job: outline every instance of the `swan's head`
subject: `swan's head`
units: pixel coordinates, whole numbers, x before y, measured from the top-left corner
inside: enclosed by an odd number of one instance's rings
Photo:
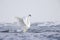
[[[31,14],[28,15],[31,17]]]

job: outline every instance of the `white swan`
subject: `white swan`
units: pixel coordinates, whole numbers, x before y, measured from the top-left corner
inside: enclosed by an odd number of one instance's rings
[[[22,18],[16,17],[18,19],[19,23],[19,24],[24,26],[23,32],[26,32],[30,27],[30,20],[31,14],[30,14],[25,18],[26,17]]]

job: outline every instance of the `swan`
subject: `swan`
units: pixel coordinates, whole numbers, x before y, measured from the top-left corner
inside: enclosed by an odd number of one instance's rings
[[[30,14],[26,17],[21,18],[19,17],[14,17],[18,19],[20,25],[24,26],[23,31],[24,32],[26,32],[30,27],[30,20],[31,14]]]

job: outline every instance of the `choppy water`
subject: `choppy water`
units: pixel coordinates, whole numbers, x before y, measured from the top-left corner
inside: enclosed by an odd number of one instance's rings
[[[57,24],[48,24],[50,25],[42,24],[42,25],[39,23],[35,23],[33,24],[32,24],[30,29],[25,33],[21,32],[17,32],[16,30],[18,30],[17,25],[7,25],[1,24],[0,27],[0,40],[60,40],[60,24],[55,25]]]

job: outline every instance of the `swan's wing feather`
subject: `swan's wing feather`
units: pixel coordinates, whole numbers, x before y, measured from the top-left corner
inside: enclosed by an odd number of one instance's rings
[[[20,25],[24,25],[23,19],[19,17],[15,17],[17,18]]]
[[[27,26],[27,18],[25,16],[23,19],[24,24]]]

